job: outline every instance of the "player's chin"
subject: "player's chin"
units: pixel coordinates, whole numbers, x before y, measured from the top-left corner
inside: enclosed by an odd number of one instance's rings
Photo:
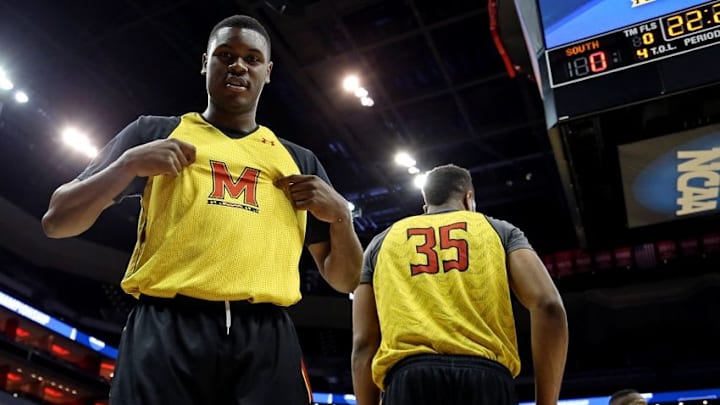
[[[223,97],[218,100],[216,98],[216,103],[221,106],[223,110],[234,113],[244,113],[248,112],[252,110],[254,106],[254,99],[247,97],[235,95],[232,97]]]
[[[238,91],[237,89],[224,85],[220,86],[214,86],[210,94],[211,97],[215,102],[224,104],[229,103],[238,103],[247,102],[256,98],[256,93],[249,90]]]

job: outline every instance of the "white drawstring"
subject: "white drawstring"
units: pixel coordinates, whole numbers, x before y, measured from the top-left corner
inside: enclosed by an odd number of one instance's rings
[[[231,319],[231,315],[230,302],[226,300],[225,303],[226,326],[227,335],[231,334],[230,333],[230,329],[232,320]]]

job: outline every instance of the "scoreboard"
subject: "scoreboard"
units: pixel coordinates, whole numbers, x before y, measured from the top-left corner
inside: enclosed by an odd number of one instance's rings
[[[567,85],[664,59],[716,45],[720,43],[720,0],[718,0],[672,13],[658,18],[622,28],[611,32],[548,50],[545,55],[550,78],[550,87],[554,88]]]
[[[720,217],[718,182],[720,178],[720,55],[720,41],[720,0],[512,0],[516,18],[505,8],[506,37],[509,44],[525,44],[524,50],[516,45],[507,55],[527,51],[527,63],[517,56],[514,63],[521,72],[532,70],[542,100],[550,142],[576,234],[581,245],[604,249],[626,243],[705,232],[717,232],[717,221]],[[520,31],[522,42],[511,36]],[[520,30],[514,30],[512,25],[516,20]]]
[[[720,39],[720,0],[512,0],[519,20],[529,58],[543,101],[548,129],[561,122],[700,88],[720,82],[720,69],[716,68],[720,60]]]

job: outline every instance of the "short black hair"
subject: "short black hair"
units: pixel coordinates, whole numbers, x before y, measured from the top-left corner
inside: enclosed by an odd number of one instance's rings
[[[448,164],[436,167],[428,172],[423,189],[423,194],[426,205],[441,205],[446,203],[452,198],[463,198],[466,193],[473,190],[472,179],[468,170],[453,164]]]
[[[269,34],[263,25],[255,18],[245,15],[234,15],[224,19],[215,25],[211,31],[208,40],[208,48],[218,30],[228,27],[232,28],[249,29],[257,32],[263,36],[267,42],[268,52],[267,58],[270,59],[271,47],[271,42]]]
[[[632,389],[623,389],[618,391],[617,391],[611,395],[609,402],[609,404],[611,404],[615,401],[631,394],[639,394],[638,390]]]

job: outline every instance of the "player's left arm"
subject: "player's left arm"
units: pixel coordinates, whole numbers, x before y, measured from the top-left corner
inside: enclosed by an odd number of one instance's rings
[[[275,185],[283,189],[289,197],[295,208],[309,211],[318,220],[329,223],[329,240],[309,244],[308,248],[323,278],[336,290],[342,292],[352,292],[359,282],[363,254],[361,245],[354,230],[352,218],[347,201],[325,181],[316,175],[302,175],[298,174],[285,177],[275,181]]]
[[[377,405],[380,401],[380,391],[373,381],[371,364],[379,347],[381,338],[380,329],[374,293],[372,284],[363,283],[359,285],[355,291],[353,300],[352,317],[353,341],[351,362],[353,386],[358,405]]]

